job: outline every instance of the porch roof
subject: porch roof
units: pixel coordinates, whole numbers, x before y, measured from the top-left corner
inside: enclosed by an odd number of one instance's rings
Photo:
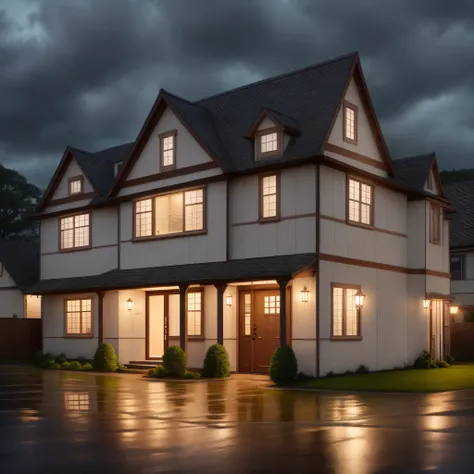
[[[250,280],[267,280],[285,277],[292,278],[300,272],[315,267],[316,254],[304,254],[234,260],[222,262],[217,262],[121,270],[114,270],[95,276],[42,280],[32,287],[30,292],[34,294],[46,294],[80,292],[151,287],[185,284],[211,284],[219,282],[238,282]]]

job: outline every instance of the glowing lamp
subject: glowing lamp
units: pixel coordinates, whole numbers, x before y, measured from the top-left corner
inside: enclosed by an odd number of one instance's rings
[[[365,296],[367,296],[359,289],[355,295],[354,295],[356,307],[359,309],[362,308],[365,300]]]
[[[424,299],[423,300],[423,308],[426,309],[430,308],[430,303],[431,303],[430,299],[426,298]]]
[[[134,303],[132,299],[130,297],[127,301],[127,307],[130,312],[133,309],[134,305]]]
[[[305,285],[302,291],[301,289],[301,302],[303,303],[307,303],[309,300],[309,293],[310,293],[306,286]]]
[[[458,305],[454,304],[451,304],[450,307],[450,313],[454,315],[458,313],[458,309],[459,309]]]
[[[230,307],[231,305],[232,307],[232,296],[231,294],[227,294],[226,299],[226,306]]]

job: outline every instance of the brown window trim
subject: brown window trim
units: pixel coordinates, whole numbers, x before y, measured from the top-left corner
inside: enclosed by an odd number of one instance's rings
[[[207,186],[194,186],[196,187],[182,189],[168,192],[155,194],[137,199],[132,200],[133,212],[133,233],[132,242],[137,242],[153,240],[161,240],[166,239],[187,237],[190,236],[203,235],[207,233]],[[194,230],[188,231],[184,230],[180,232],[162,235],[154,235],[155,229],[155,203],[154,199],[157,197],[173,194],[182,193],[195,190],[200,190],[203,189],[203,229]],[[152,199],[152,236],[136,236],[136,202]],[[183,226],[185,225],[184,218],[185,206],[183,202]]]
[[[358,141],[358,106],[348,101],[344,100],[343,105],[343,141],[356,145]],[[354,111],[354,129],[355,139],[351,139],[347,137],[346,120],[346,115],[347,107]]]
[[[256,158],[264,158],[274,156],[278,156],[282,154],[283,148],[283,130],[279,127],[273,127],[268,129],[260,130],[255,133],[255,154]],[[277,133],[277,149],[273,151],[265,152],[261,152],[261,137],[265,135],[271,134],[272,133]]]
[[[84,192],[84,177],[81,175],[80,175],[68,178],[68,195],[69,197],[82,195]],[[76,181],[80,181],[80,191],[75,193],[71,193],[71,183]]]
[[[58,218],[58,251],[61,253],[73,252],[87,250],[92,248],[92,211],[87,211],[85,212],[78,212],[73,214],[63,215]],[[61,220],[66,218],[78,216],[80,215],[89,215],[89,240],[88,245],[79,247],[64,248],[66,249],[61,248],[62,239],[61,238]],[[75,234],[74,230],[75,228],[73,225],[73,244],[75,241]]]
[[[70,339],[90,339],[94,337],[94,297],[85,297],[81,298],[80,297],[76,298],[64,298],[64,326],[63,337]],[[67,333],[67,301],[76,301],[78,300],[91,300],[91,333],[83,334],[73,334]],[[81,309],[81,331],[82,329],[82,307]]]
[[[159,134],[160,146],[160,171],[165,171],[172,170],[176,168],[176,160],[177,152],[176,154],[177,140],[177,130],[172,130]],[[173,137],[173,165],[164,166],[164,139],[169,137]]]
[[[374,210],[375,204],[374,200],[375,196],[375,188],[373,183],[367,180],[362,179],[353,175],[347,174],[346,177],[346,224],[358,227],[362,227],[368,229],[374,229]],[[371,194],[370,217],[370,224],[366,224],[362,222],[358,221],[354,221],[350,219],[349,208],[349,188],[350,180],[356,181],[361,184],[365,184],[371,188]],[[360,194],[362,189],[360,185]],[[359,216],[361,216],[359,208]],[[361,201],[358,202],[361,203]]]
[[[357,290],[361,290],[361,286],[357,285],[337,283],[331,283],[331,334],[330,341],[360,341],[363,339],[361,329],[361,309],[358,310],[358,335],[354,336],[350,336],[344,335],[338,336],[334,335],[334,288],[350,289]],[[345,307],[345,299],[343,296],[343,322],[342,327],[344,332]]]
[[[429,218],[429,242],[434,245],[441,245],[442,235],[442,224],[443,214],[442,210],[440,206],[431,202],[429,204],[430,213]],[[435,212],[439,213],[438,214],[438,235],[436,235],[434,227],[434,221],[433,217]]]
[[[281,220],[281,176],[280,172],[266,172],[258,175],[258,183],[259,181],[258,190],[259,200],[258,221],[259,223],[276,222]],[[263,214],[263,179],[272,176],[276,176],[276,216],[264,217]]]

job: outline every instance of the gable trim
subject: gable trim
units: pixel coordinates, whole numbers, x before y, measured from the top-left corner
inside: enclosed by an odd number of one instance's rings
[[[433,156],[433,160],[430,169],[429,173],[433,173],[434,178],[436,186],[437,186],[438,194],[440,197],[445,198],[445,197],[442,184],[439,176],[439,172],[436,155],[434,153]],[[429,177],[429,175],[428,174],[427,181]]]
[[[363,164],[369,165],[382,170],[387,171],[385,164],[372,158],[366,156],[333,144],[327,143],[325,146],[325,151],[332,152],[354,160],[359,162]]]
[[[55,206],[74,202],[93,199],[94,198],[99,196],[99,195],[96,191],[92,191],[92,192],[68,196],[68,197],[51,200],[49,202],[49,206]]]
[[[289,135],[296,136],[300,134],[299,130],[293,127],[284,126],[272,110],[267,108],[262,108],[256,120],[252,125],[245,138],[252,139],[260,132],[264,132],[272,128],[276,128],[281,132],[285,133]],[[274,123],[275,127],[269,127],[271,128],[259,131],[258,128],[261,122],[267,117]]]

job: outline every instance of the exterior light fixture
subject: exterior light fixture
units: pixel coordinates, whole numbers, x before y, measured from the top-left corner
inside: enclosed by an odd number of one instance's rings
[[[356,307],[359,309],[363,307],[364,302],[365,298],[366,295],[359,289],[355,295],[354,295]]]
[[[301,289],[301,302],[303,303],[307,303],[309,300],[309,293],[310,293],[306,286],[305,285],[302,291]]]
[[[431,300],[427,298],[423,299],[423,308],[425,309],[429,309],[430,307]]]
[[[458,313],[458,309],[459,309],[458,305],[454,304],[451,304],[450,307],[450,312],[452,315],[456,315]]]
[[[231,305],[232,307],[232,296],[231,294],[227,294],[226,297],[226,306],[230,307]]]
[[[130,312],[133,309],[134,303],[132,299],[130,297],[127,301],[127,307]]]

